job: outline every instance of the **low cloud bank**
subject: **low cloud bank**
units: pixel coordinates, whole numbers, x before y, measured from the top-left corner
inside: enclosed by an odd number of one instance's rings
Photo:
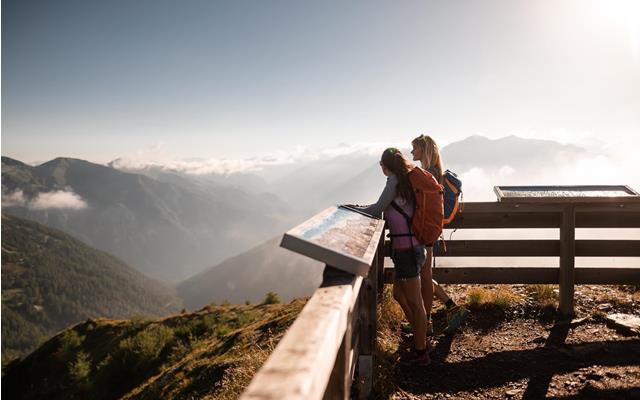
[[[493,190],[494,186],[519,185],[627,185],[636,191],[640,191],[640,170],[637,166],[637,162],[628,157],[623,157],[619,154],[591,154],[568,160],[556,159],[540,165],[537,169],[524,169],[507,165],[497,168],[489,168],[481,166],[474,167],[464,171],[457,171],[463,182],[463,189],[466,201],[494,201],[496,197]]]
[[[393,143],[364,142],[353,144],[342,144],[337,146],[317,150],[302,146],[298,146],[290,150],[283,150],[259,156],[242,159],[211,158],[201,159],[176,160],[164,157],[161,153],[142,152],[114,160],[110,165],[117,169],[128,170],[138,170],[150,168],[157,168],[194,175],[216,174],[227,175],[241,173],[248,173],[261,171],[268,167],[298,164],[320,160],[328,160],[338,157],[359,154],[375,155],[379,154],[387,147],[395,146]]]
[[[30,199],[26,198],[23,191],[19,190],[2,196],[2,206],[5,207],[19,206],[34,210],[66,209],[75,210],[87,209],[88,205],[79,195],[71,191],[61,191],[45,192],[37,194],[34,198]]]

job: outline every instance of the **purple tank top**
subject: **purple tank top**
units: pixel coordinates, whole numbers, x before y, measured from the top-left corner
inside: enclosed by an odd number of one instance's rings
[[[384,218],[387,223],[389,230],[392,235],[401,234],[406,234],[410,233],[408,222],[404,216],[390,205],[384,212]],[[397,250],[404,249],[408,249],[420,245],[414,236],[401,236],[392,238],[392,248]],[[394,200],[410,218],[413,214],[413,206],[412,202],[408,202],[398,195]]]

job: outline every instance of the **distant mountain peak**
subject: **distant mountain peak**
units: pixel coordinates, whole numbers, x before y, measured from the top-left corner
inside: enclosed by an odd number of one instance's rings
[[[1,158],[2,162],[3,165],[16,166],[18,167],[31,168],[28,164],[26,164],[20,161],[6,156],[2,156]]]

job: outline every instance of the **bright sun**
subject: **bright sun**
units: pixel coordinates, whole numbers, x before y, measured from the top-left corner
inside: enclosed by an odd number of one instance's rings
[[[592,0],[588,2],[591,6],[590,9],[595,25],[607,30],[621,30],[628,37],[632,52],[636,58],[640,57],[640,0]]]

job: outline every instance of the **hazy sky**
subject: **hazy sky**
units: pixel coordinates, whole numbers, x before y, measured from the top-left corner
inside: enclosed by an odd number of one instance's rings
[[[510,134],[570,142],[595,140],[640,146],[640,62],[640,1],[510,1],[425,1],[411,2],[337,1],[132,1],[2,0],[2,154],[26,161],[46,160],[58,156],[72,156],[102,162],[161,145],[172,157],[244,157],[300,147],[318,148],[348,143],[407,141],[419,133],[430,132],[443,144],[474,134],[498,137]]]

